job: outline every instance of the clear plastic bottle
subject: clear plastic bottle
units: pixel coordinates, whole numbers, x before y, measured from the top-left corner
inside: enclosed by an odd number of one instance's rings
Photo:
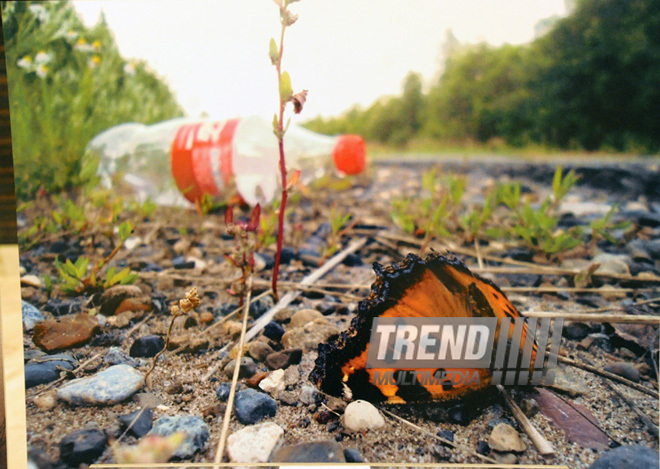
[[[250,205],[270,203],[280,190],[279,150],[277,139],[273,132],[272,123],[258,116],[225,120],[207,120],[180,118],[148,126],[134,123],[122,124],[105,131],[94,138],[87,146],[88,156],[99,160],[98,172],[105,186],[110,188],[117,179],[131,188],[139,199],[150,198],[160,205],[188,205],[187,201],[194,202],[207,193],[216,198],[226,197],[235,189],[244,201]],[[354,135],[324,136],[292,124],[284,136],[284,147],[288,168],[301,170],[301,180],[306,183],[321,176],[333,168],[341,174],[358,174],[365,169],[365,144],[361,137]]]

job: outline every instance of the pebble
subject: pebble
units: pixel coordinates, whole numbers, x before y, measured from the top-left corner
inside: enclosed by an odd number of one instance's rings
[[[274,306],[274,302],[273,297],[269,296],[264,297],[255,301],[250,304],[250,314],[252,318],[258,318],[268,311],[268,310]]]
[[[148,335],[139,338],[134,341],[130,349],[129,353],[131,357],[140,357],[149,358],[153,357],[165,347],[165,341],[161,336],[155,335]]]
[[[314,387],[307,385],[303,385],[301,389],[299,398],[302,403],[306,405],[312,405],[316,403],[316,397],[318,393]]]
[[[351,463],[361,463],[365,462],[362,456],[359,451],[359,450],[352,448],[347,448],[345,449],[344,450],[344,457],[346,462]]]
[[[144,379],[141,373],[127,365],[121,364],[112,366],[91,377],[72,380],[56,391],[58,398],[76,405],[110,405],[118,403],[131,396],[144,386]]]
[[[521,401],[520,406],[527,417],[531,418],[539,412],[540,408],[538,402],[532,398],[525,398]]]
[[[216,394],[219,400],[223,402],[226,402],[229,396],[231,388],[231,382],[224,382],[220,384],[216,390]],[[241,389],[241,385],[240,382],[237,386],[237,391]]]
[[[174,454],[178,459],[191,458],[194,454],[203,450],[210,436],[210,428],[204,421],[202,417],[187,415],[182,416],[165,416],[158,419],[153,423],[153,426],[147,435],[153,435],[168,436],[179,431],[185,432],[187,435],[185,439],[177,449]]]
[[[259,382],[259,388],[266,392],[270,394],[281,392],[285,389],[284,376],[284,370],[278,369],[274,371],[268,376]]]
[[[34,325],[33,341],[37,346],[46,351],[52,351],[66,349],[81,345],[87,342],[100,328],[99,324],[96,318],[85,313],[79,313],[74,316],[67,316],[55,319],[48,319]]]
[[[266,363],[270,369],[279,369],[286,368],[292,365],[299,364],[302,358],[302,349],[298,348],[294,349],[291,349],[274,352],[268,355],[266,359]]]
[[[37,395],[34,399],[35,404],[40,410],[47,411],[52,409],[56,406],[57,402],[57,397],[55,391],[50,391],[43,394]]]
[[[239,378],[249,378],[253,376],[257,371],[256,365],[253,360],[249,357],[242,357],[239,372]],[[236,360],[230,360],[224,368],[224,372],[227,377],[232,378],[234,373],[236,364]]]
[[[604,452],[588,469],[654,469],[659,467],[658,451],[641,445],[626,445]]]
[[[562,335],[567,338],[573,340],[581,340],[587,337],[591,330],[590,326],[584,323],[578,322],[570,322],[564,325],[563,331]]]
[[[297,406],[299,401],[298,400],[294,392],[284,391],[278,394],[278,400],[283,404],[289,406]]]
[[[120,416],[119,420],[123,427],[126,428],[133,423],[128,433],[133,435],[137,438],[140,438],[145,435],[151,430],[153,423],[153,412],[150,406],[143,409],[145,410],[140,409],[125,415]],[[139,413],[137,420],[133,421]]]
[[[234,406],[234,412],[239,421],[245,425],[255,424],[265,418],[275,416],[277,411],[277,402],[269,396],[253,389],[246,389],[236,394]]]
[[[285,333],[283,327],[279,324],[271,320],[264,328],[263,335],[272,340],[276,342],[280,341],[284,333]]]
[[[266,378],[267,378],[269,372],[261,371],[259,372],[258,372],[249,379],[248,379],[246,384],[250,387],[255,389],[259,386],[260,382]]]
[[[261,463],[268,462],[270,455],[282,436],[284,431],[281,427],[272,422],[266,422],[261,424],[248,426],[238,431],[231,434],[227,439],[227,451],[230,462],[251,463]]]
[[[177,256],[172,259],[172,265],[175,269],[179,270],[186,269],[191,269],[195,268],[195,261],[193,260],[188,260],[183,256]]]
[[[490,447],[489,445],[486,441],[482,440],[477,441],[476,450],[477,453],[482,455],[486,455],[490,453]]]
[[[324,317],[323,319],[318,319],[301,327],[291,329],[284,333],[281,340],[282,344],[285,348],[300,348],[306,350],[312,350],[317,348],[318,344],[326,342],[331,336],[339,334],[339,330],[334,326],[330,325]]]
[[[511,426],[505,423],[500,423],[491,432],[488,443],[489,447],[497,451],[506,452],[514,451],[517,452],[521,452],[526,451],[527,447],[516,430]]]
[[[555,373],[555,379],[551,387],[575,397],[591,392],[586,382],[571,369],[563,366],[557,366]]]
[[[348,254],[341,263],[349,267],[356,267],[363,266],[364,264],[360,255],[352,253],[354,254]]]
[[[610,363],[604,367],[604,371],[612,373],[627,379],[636,383],[638,383],[641,378],[639,370],[629,363],[623,362],[619,362],[615,363]]]
[[[61,461],[76,467],[80,464],[85,463],[89,464],[94,462],[98,457],[102,455],[107,445],[107,438],[104,432],[98,429],[87,429],[73,432],[64,437],[59,443],[60,457]]]
[[[38,277],[36,275],[28,274],[29,275],[24,275],[20,277],[20,281],[21,285],[23,285],[39,289],[42,287],[42,283]]]
[[[447,429],[444,429],[437,432],[437,436],[438,436],[450,442],[454,442],[454,434],[451,430]]]
[[[29,331],[33,329],[36,324],[46,319],[39,309],[34,306],[26,301],[22,300],[22,315],[23,327],[24,331]]]
[[[344,414],[344,425],[348,431],[355,432],[365,431],[380,428],[385,425],[385,421],[377,408],[367,401],[361,400],[357,400],[350,403],[346,408]]]
[[[288,264],[293,260],[295,256],[295,252],[293,248],[288,247],[284,247],[281,249],[280,258],[280,264],[284,265]]]
[[[67,315],[78,313],[82,310],[82,297],[71,299],[62,300],[62,299],[56,297],[49,299],[43,309],[57,317]]]
[[[136,367],[139,365],[137,361],[121,350],[120,347],[114,346],[110,347],[103,359],[104,363],[110,365],[126,364],[132,367]]]
[[[25,387],[28,389],[41,384],[45,384],[53,381],[59,378],[61,369],[72,371],[78,365],[77,361],[71,356],[67,354],[57,354],[55,355],[45,356],[41,358],[37,358],[27,363],[24,368],[25,380]]]
[[[294,314],[291,318],[290,325],[292,327],[301,327],[317,319],[323,319],[323,315],[319,311],[312,309],[301,309]]]
[[[106,289],[100,298],[100,308],[99,310],[101,314],[110,316],[121,313],[125,311],[150,311],[152,308],[152,302],[150,297],[144,294],[140,288],[134,285],[117,285]]]
[[[258,362],[262,362],[265,361],[267,356],[274,352],[274,350],[266,342],[256,341],[251,343],[249,347],[248,352],[251,357]]]
[[[606,253],[602,253],[593,257],[592,263],[599,263],[600,265],[596,272],[600,273],[621,274],[629,275],[630,271],[626,261],[630,258],[626,255],[619,255]]]
[[[214,314],[208,311],[205,311],[200,314],[200,320],[203,324],[207,324],[212,322],[214,319]]]
[[[272,458],[272,462],[311,463],[338,463],[346,462],[343,449],[340,444],[333,440],[317,441],[304,443],[282,447],[275,452]]]
[[[518,459],[518,458],[515,454],[511,453],[499,453],[495,452],[492,456],[497,461],[502,464],[507,465],[512,465],[517,463]]]

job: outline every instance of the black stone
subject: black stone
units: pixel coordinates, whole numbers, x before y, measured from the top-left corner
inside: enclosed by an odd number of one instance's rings
[[[124,429],[127,428],[136,417],[142,411],[140,415],[131,427],[128,433],[133,435],[138,438],[140,438],[145,435],[151,430],[153,421],[153,413],[151,407],[146,407],[144,410],[140,409],[126,415],[119,416],[119,419]]]
[[[267,395],[250,388],[237,393],[235,399],[234,412],[239,422],[245,425],[251,425],[256,423],[267,417],[275,417],[278,405],[276,401]]]
[[[348,448],[344,449],[344,455],[346,462],[353,463],[360,463],[364,462],[364,460],[362,456],[358,450],[356,449],[351,448]]]
[[[276,322],[270,321],[264,328],[263,334],[268,338],[274,341],[279,342],[281,338],[284,333],[284,330],[282,326]]]
[[[458,404],[451,407],[448,411],[448,416],[450,421],[462,425],[467,425],[471,419],[470,414],[467,407],[463,404]]]
[[[181,256],[178,256],[172,259],[172,266],[176,269],[191,269],[195,267],[195,265],[194,261],[186,261],[185,257]]]
[[[444,429],[437,432],[437,436],[438,436],[450,442],[454,442],[454,434],[451,430],[445,429]]]
[[[578,322],[573,322],[564,326],[562,335],[567,338],[573,340],[581,340],[587,337],[591,331],[590,326],[586,324]]]
[[[229,396],[231,388],[231,382],[224,382],[220,384],[216,390],[216,394],[221,402],[226,402]],[[241,389],[241,384],[237,384],[237,391]]]
[[[490,447],[488,443],[485,441],[481,440],[477,442],[476,448],[476,452],[482,455],[487,455],[490,451]]]
[[[295,253],[293,249],[288,247],[283,247],[280,254],[280,264],[281,264],[285,265],[290,263],[294,258],[295,257]]]
[[[44,356],[34,360],[25,365],[24,369],[25,377],[25,387],[28,389],[41,384],[52,382],[60,377],[60,372],[64,370],[70,371],[74,369],[77,361],[71,356],[64,354],[58,354],[50,356]]]
[[[362,257],[357,254],[353,253],[347,255],[342,262],[342,264],[343,264],[350,267],[356,267],[363,266],[364,264],[362,260]]]
[[[60,240],[53,242],[50,246],[50,252],[53,253],[59,254],[64,253],[67,249],[68,247],[66,242]]]
[[[161,337],[157,335],[148,335],[136,339],[132,345],[129,353],[131,357],[141,357],[148,358],[153,357],[165,347],[165,340]]]
[[[58,298],[49,299],[43,309],[57,317],[76,313],[81,311],[82,305],[82,299],[72,299],[62,300]]]
[[[656,469],[660,466],[657,448],[655,450],[641,445],[631,445],[629,446],[621,446],[603,453],[588,469]]]
[[[82,463],[92,464],[98,457],[102,455],[107,445],[107,437],[103,431],[96,429],[89,430],[82,430],[73,432],[66,436],[61,440],[59,445],[60,453],[60,460],[68,464],[77,466]]]
[[[258,318],[268,311],[268,310],[274,306],[274,299],[270,296],[266,296],[251,303],[250,306],[250,314],[254,319]]]

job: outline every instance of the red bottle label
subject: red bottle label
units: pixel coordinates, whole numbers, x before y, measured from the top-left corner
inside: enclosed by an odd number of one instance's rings
[[[172,145],[171,154],[171,164],[172,172],[178,188],[189,201],[196,202],[206,193],[214,196],[221,196],[225,188],[229,186],[233,175],[232,160],[233,134],[240,119],[232,119],[224,121],[206,121],[182,125],[177,132]]]

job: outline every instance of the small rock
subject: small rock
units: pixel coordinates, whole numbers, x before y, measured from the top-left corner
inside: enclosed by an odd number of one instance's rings
[[[354,254],[348,254],[341,263],[349,267],[358,267],[364,265],[364,264],[360,255],[352,253]]]
[[[255,341],[250,344],[248,352],[251,357],[258,362],[263,362],[267,356],[274,352],[272,348],[267,343],[259,341]]]
[[[520,406],[523,411],[527,417],[531,418],[538,413],[539,409],[539,404],[535,399],[531,398],[526,398],[521,401]]]
[[[60,456],[60,460],[70,465],[77,466],[82,463],[91,464],[103,453],[107,445],[107,437],[103,431],[96,429],[87,429],[73,432],[64,437],[59,444]]]
[[[61,299],[57,297],[49,299],[43,309],[57,317],[68,315],[72,315],[81,311],[83,302],[81,297],[70,299]]]
[[[133,318],[135,318],[136,314],[134,311],[125,311],[115,315],[107,317],[103,315],[99,315],[98,319],[101,324],[103,324],[102,321],[105,321],[105,323],[112,327],[119,328],[123,328],[128,326]]]
[[[55,319],[48,319],[34,325],[33,341],[37,346],[46,351],[52,351],[66,349],[85,344],[100,328],[97,318],[85,313],[79,313],[74,316],[67,316]]]
[[[626,445],[604,452],[588,469],[657,469],[659,466],[658,451],[641,445]]]
[[[562,335],[567,338],[573,340],[581,340],[588,336],[591,331],[591,329],[589,325],[579,322],[570,322],[564,326]]]
[[[284,247],[281,249],[280,258],[280,264],[285,265],[289,264],[294,257],[295,257],[295,253],[293,249],[294,248]]]
[[[103,360],[105,364],[112,365],[125,364],[134,367],[138,367],[138,362],[132,358],[118,347],[114,346],[110,347]]]
[[[24,331],[29,331],[33,329],[36,324],[46,319],[39,309],[29,303],[22,300],[22,315],[23,327]]]
[[[216,394],[221,402],[226,402],[229,396],[231,388],[231,382],[224,382],[220,384],[216,390]],[[237,386],[237,391],[241,389],[241,385],[240,382]]]
[[[299,462],[312,463],[317,463],[346,462],[343,450],[340,444],[332,440],[326,441],[319,441],[304,443],[282,447],[276,451],[271,460],[273,462],[290,462],[295,463]]]
[[[298,400],[296,396],[293,392],[283,391],[278,394],[278,400],[283,404],[289,406],[297,406],[299,401]]]
[[[27,274],[29,275],[24,275],[20,277],[20,281],[21,285],[23,285],[39,289],[43,286],[39,278],[35,275]]]
[[[436,461],[448,461],[451,457],[451,452],[446,446],[442,445],[434,445],[431,450],[431,454],[432,454]]]
[[[245,425],[249,425],[254,424],[267,417],[275,417],[277,410],[277,402],[269,396],[253,389],[247,389],[237,393],[235,399],[234,412],[239,421]]]
[[[273,450],[279,441],[284,432],[283,428],[272,422],[266,422],[261,424],[248,426],[230,435],[227,439],[227,451],[230,462],[251,463],[262,463],[267,462]]]
[[[301,348],[305,350],[309,350],[316,349],[319,343],[325,343],[331,336],[339,334],[339,330],[334,326],[328,324],[326,318],[322,319],[318,319],[301,327],[291,329],[284,333],[281,340],[282,344],[285,348]]]
[[[242,357],[239,372],[239,378],[249,378],[253,376],[257,371],[256,365],[253,360],[249,357]],[[233,376],[236,364],[236,360],[231,360],[224,368],[224,372],[227,377],[233,378]]]
[[[618,362],[609,364],[604,367],[604,371],[612,373],[627,379],[634,382],[639,382],[641,378],[640,373],[633,365],[625,362]]]
[[[178,256],[172,259],[172,265],[175,269],[179,270],[186,269],[191,269],[195,268],[195,261],[193,260],[188,260],[183,256]]]
[[[242,328],[242,323],[238,321],[227,321],[223,326],[223,332],[228,335],[232,337],[236,337],[240,335]]]
[[[555,378],[554,383],[550,386],[555,389],[568,394],[574,397],[576,397],[582,394],[589,394],[590,389],[585,381],[571,369],[565,366],[558,366],[555,371]]]
[[[264,328],[263,335],[272,340],[276,342],[280,341],[284,333],[284,330],[281,325],[271,320]]]
[[[140,357],[149,358],[153,357],[165,347],[165,341],[161,336],[155,335],[149,335],[138,338],[134,341],[130,349],[129,353],[131,357]]]
[[[490,448],[489,444],[485,441],[480,439],[477,443],[476,448],[476,452],[483,455],[486,455],[490,453]]]
[[[306,405],[312,405],[316,403],[316,397],[318,393],[314,387],[305,384],[302,387],[300,393],[300,402]]]
[[[618,274],[630,275],[630,271],[626,261],[630,258],[626,255],[618,255],[606,253],[602,253],[594,256],[591,262],[600,264],[600,267],[595,271],[599,273]]]
[[[442,438],[450,442],[454,442],[454,434],[451,430],[447,429],[444,429],[437,432],[437,435]]]
[[[153,423],[153,412],[150,406],[145,408],[137,410],[128,414],[120,416],[119,420],[124,428],[128,428],[130,424],[131,427],[128,433],[133,435],[137,438],[140,438],[145,435],[151,430]]]
[[[207,324],[211,323],[214,319],[214,314],[208,311],[205,311],[200,314],[200,320],[203,324]]]
[[[177,449],[173,456],[183,459],[193,457],[195,453],[203,451],[210,436],[210,431],[209,427],[204,421],[202,417],[186,415],[184,416],[165,416],[158,419],[153,423],[153,426],[147,435],[154,435],[167,436],[180,431],[185,432],[187,435],[184,441]]]
[[[266,359],[266,363],[270,369],[279,369],[286,368],[291,365],[299,364],[302,358],[302,350],[298,348],[299,349],[293,349],[283,350],[278,352],[274,352],[268,355]]]
[[[377,408],[367,401],[361,400],[357,400],[350,403],[346,408],[344,414],[344,425],[348,431],[355,432],[363,431],[380,428],[384,426],[385,422]]]
[[[488,443],[491,448],[497,451],[506,452],[513,451],[518,452],[522,452],[526,450],[526,444],[524,443],[515,429],[506,423],[500,423],[492,430]]]
[[[285,389],[284,378],[284,370],[281,369],[277,369],[259,383],[259,388],[266,392],[270,394],[281,392]]]
[[[134,285],[116,285],[108,289],[101,295],[100,302],[100,313],[109,316],[121,313],[125,311],[150,311],[152,308],[152,302],[150,297],[144,294],[140,288]]]
[[[362,456],[359,451],[359,450],[352,448],[348,448],[344,449],[344,457],[347,463],[363,463],[364,461],[363,457]]]
[[[112,366],[91,377],[72,380],[56,391],[58,398],[76,405],[110,405],[118,403],[133,395],[144,385],[144,378],[138,371],[127,365],[122,364]]]
[[[34,398],[34,403],[39,409],[43,411],[47,411],[52,409],[56,406],[57,402],[57,397],[55,391],[50,391],[46,393],[39,395]]]
[[[516,464],[518,460],[518,458],[515,454],[509,453],[499,453],[495,452],[492,456],[497,461],[502,464],[511,465]]]
[[[464,404],[456,404],[448,409],[447,415],[450,422],[455,423],[462,425],[467,425],[470,423],[471,417],[469,410]]]
[[[301,309],[294,314],[291,318],[290,326],[295,328],[296,327],[301,327],[317,319],[324,319],[323,315],[318,311],[313,309]]]
[[[72,356],[65,354],[57,354],[34,359],[27,363],[24,368],[25,380],[25,387],[28,389],[41,384],[45,384],[54,381],[60,377],[60,372],[64,370],[72,371],[77,366],[77,362]]]

